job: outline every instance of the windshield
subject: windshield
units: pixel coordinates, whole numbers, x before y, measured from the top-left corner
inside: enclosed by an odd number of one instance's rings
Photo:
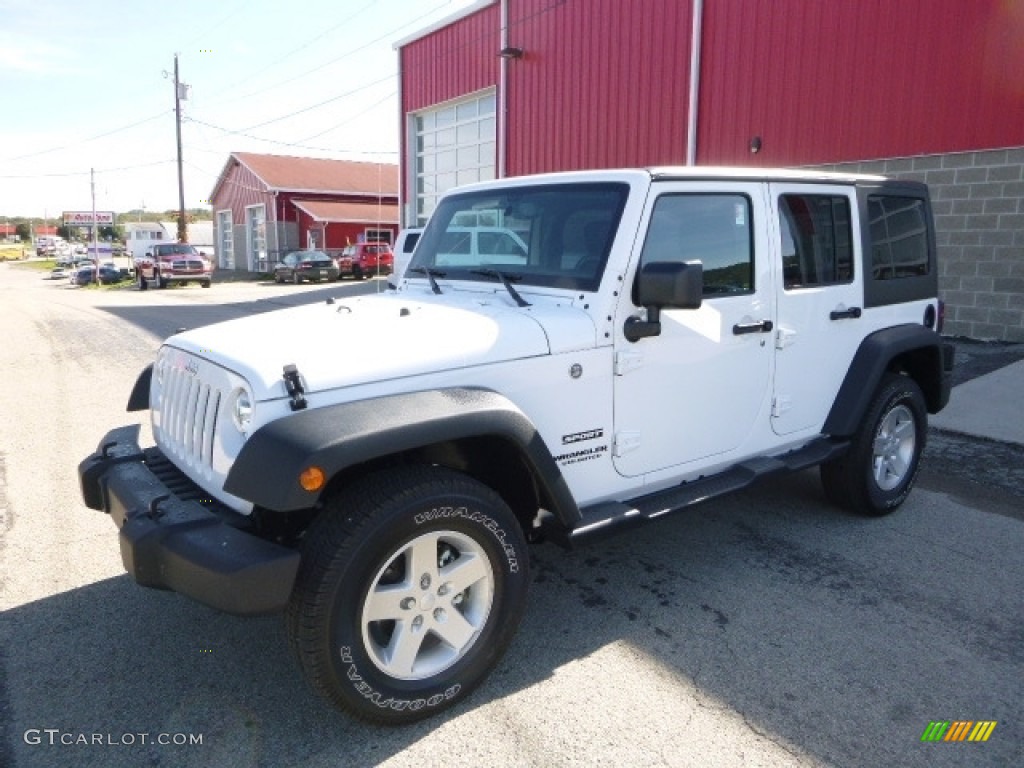
[[[160,247],[160,252],[165,255],[198,255],[198,253],[193,246],[184,244],[173,244],[171,245],[165,245]]]
[[[576,183],[543,185],[491,191],[457,193],[442,200],[416,246],[410,269],[425,267],[448,280],[480,280],[479,269],[499,270],[519,284],[592,291],[597,289],[628,193],[628,186],[620,183]]]

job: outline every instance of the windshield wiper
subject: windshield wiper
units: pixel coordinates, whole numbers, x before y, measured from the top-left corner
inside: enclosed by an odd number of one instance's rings
[[[430,283],[433,294],[441,294],[442,292],[435,278],[436,277],[445,277],[447,273],[438,270],[423,266],[409,269],[408,271],[413,273],[426,275]]]
[[[521,275],[512,274],[493,269],[481,269],[479,270],[471,270],[471,273],[500,280],[503,285],[509,294],[519,307],[523,307],[532,306],[516,290],[512,284],[512,281],[518,281],[522,279]]]

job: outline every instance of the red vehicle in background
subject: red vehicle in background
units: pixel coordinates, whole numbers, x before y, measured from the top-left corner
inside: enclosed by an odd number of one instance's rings
[[[394,257],[390,244],[383,242],[355,243],[344,248],[341,254],[336,260],[341,276],[350,275],[356,280],[360,280],[378,275],[388,275],[393,271]]]
[[[154,244],[143,257],[136,257],[134,263],[139,290],[146,290],[150,282],[154,282],[161,288],[165,288],[172,283],[184,284],[190,282],[198,282],[204,289],[211,286],[213,266],[210,260],[193,246],[185,243]]]

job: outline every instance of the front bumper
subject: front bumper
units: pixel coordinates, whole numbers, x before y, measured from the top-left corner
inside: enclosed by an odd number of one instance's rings
[[[100,442],[97,452],[82,461],[78,470],[83,498],[88,507],[109,513],[120,530],[120,548],[125,569],[140,585],[178,592],[219,610],[242,616],[278,612],[287,605],[301,557],[297,551],[260,538],[234,526],[198,500],[181,497],[180,485],[157,476],[151,466],[159,454],[153,449],[144,452],[138,445],[138,425],[111,430]]]

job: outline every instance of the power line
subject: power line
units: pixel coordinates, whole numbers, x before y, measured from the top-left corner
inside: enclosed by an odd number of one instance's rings
[[[235,135],[261,142],[283,146],[329,153],[344,154],[383,155],[397,155],[398,151],[390,150],[367,150],[345,149],[334,147],[323,147],[309,146],[293,142],[286,142],[253,135],[236,130],[226,128],[187,116],[186,120],[229,135]],[[214,150],[202,150],[211,152]]]
[[[59,173],[33,174],[9,175],[0,175],[0,179],[32,179],[55,178],[66,178],[84,176],[90,176],[90,170]],[[163,160],[147,163],[116,167],[99,169],[94,169],[96,173],[113,173],[134,170],[177,162],[174,158]]]
[[[450,5],[453,0],[447,0],[446,2],[435,6],[425,13],[372,40],[357,48],[349,50],[339,56],[313,68],[299,73],[278,83],[261,88],[249,93],[224,101],[218,102],[218,107],[251,97],[296,81],[338,62],[356,53],[363,51],[377,43],[395,36],[399,31],[432,15],[445,5]],[[321,35],[313,40],[320,39]]]
[[[351,21],[363,12],[377,4],[379,0],[371,0],[365,6],[328,29],[269,63],[265,67],[250,74],[244,78],[213,93],[211,97],[235,88],[257,78],[264,73],[274,68],[282,62],[299,52],[305,50],[314,43]],[[256,94],[250,94],[244,97],[238,97],[232,101]]]
[[[167,109],[157,114],[131,124],[112,129],[103,133],[87,138],[77,142],[73,142],[62,146],[54,147],[18,156],[3,159],[1,162],[10,162],[35,157],[53,152],[64,150],[106,137],[129,129],[134,128],[167,115]]]
[[[346,119],[324,130],[312,135],[296,140],[299,142],[305,142],[332,132],[337,129],[351,122],[369,112],[393,97],[397,95],[397,89],[391,91],[382,98],[360,111],[349,115]]]

